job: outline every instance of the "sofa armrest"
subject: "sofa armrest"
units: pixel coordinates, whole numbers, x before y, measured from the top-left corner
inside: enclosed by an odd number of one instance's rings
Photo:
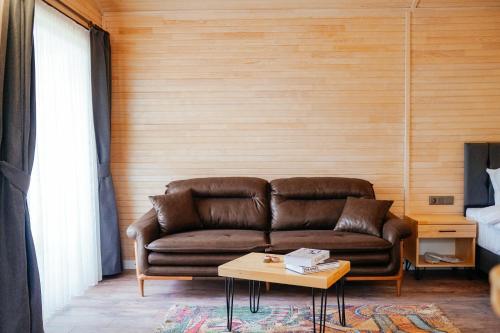
[[[143,274],[149,266],[148,261],[148,250],[144,247],[160,237],[160,228],[158,223],[156,211],[151,209],[137,221],[129,226],[127,229],[127,236],[130,238],[135,240],[135,243],[137,274]]]
[[[402,219],[399,218],[392,214],[390,214],[389,219],[384,223],[383,228],[383,238],[390,242],[394,245],[398,243],[402,240],[410,236],[412,232],[411,229],[410,224]]]

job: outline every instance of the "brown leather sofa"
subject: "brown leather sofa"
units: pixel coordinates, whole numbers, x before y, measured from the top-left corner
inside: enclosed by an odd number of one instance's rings
[[[259,178],[241,177],[221,177],[217,178],[203,178],[174,181],[167,185],[166,194],[191,189],[204,229],[167,235],[161,235],[155,211],[152,209],[128,228],[127,235],[135,240],[137,275],[141,295],[144,294],[144,280],[191,279],[195,277],[208,277],[217,276],[217,266],[250,252],[286,253],[302,247],[329,249],[332,257],[352,261],[348,280],[393,280],[397,282],[397,291],[399,296],[402,279],[402,240],[411,234],[408,224],[390,213],[383,227],[382,238],[366,234],[332,231],[340,216],[347,197],[376,198],[371,183],[360,179],[327,177],[277,179],[270,182]]]

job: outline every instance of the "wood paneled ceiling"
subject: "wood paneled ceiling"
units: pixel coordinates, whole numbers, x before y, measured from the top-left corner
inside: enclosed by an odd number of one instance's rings
[[[103,13],[108,12],[158,11],[179,10],[263,10],[270,9],[275,10],[284,9],[288,10],[299,9],[401,9],[418,6],[418,8],[452,8],[485,7],[500,7],[500,0],[235,0],[122,0],[95,0],[99,5]]]

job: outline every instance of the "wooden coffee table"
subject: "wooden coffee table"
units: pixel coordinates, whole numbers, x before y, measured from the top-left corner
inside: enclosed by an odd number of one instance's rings
[[[234,290],[234,279],[244,279],[249,281],[249,295],[250,311],[254,313],[258,312],[260,299],[260,282],[267,282],[307,287],[312,288],[313,329],[316,333],[316,315],[315,298],[316,290],[319,289],[321,296],[319,322],[319,333],[325,332],[326,317],[327,297],[328,290],[332,285],[336,285],[337,303],[339,311],[339,321],[342,326],[346,326],[344,295],[344,282],[345,276],[350,270],[350,261],[340,261],[340,266],[336,269],[327,271],[304,275],[287,270],[284,266],[284,256],[278,255],[273,255],[280,258],[280,263],[263,263],[264,253],[251,253],[224,264],[218,267],[218,275],[225,278],[225,286],[227,317],[227,328],[230,332],[232,328]]]

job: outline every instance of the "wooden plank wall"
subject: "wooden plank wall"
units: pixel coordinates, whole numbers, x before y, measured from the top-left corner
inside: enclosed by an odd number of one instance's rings
[[[461,213],[463,205],[463,143],[479,141],[500,141],[500,10],[491,8],[486,10],[418,10],[413,14],[412,27],[412,92],[411,109],[412,115],[410,189],[410,207],[413,212],[428,213]],[[428,195],[455,195],[456,203],[452,206],[428,206]]]
[[[378,197],[395,199],[393,211],[401,215],[404,209],[405,53],[405,10],[361,10],[311,9],[261,10],[176,10],[149,12],[105,12],[102,23],[111,34],[113,75],[112,168],[117,194],[125,259],[133,259],[132,243],[125,236],[125,228],[151,207],[146,196],[163,192],[165,184],[174,179],[207,176],[256,176],[268,179],[281,177],[327,175],[362,177],[374,183]],[[473,140],[500,140],[500,13],[496,10],[460,10],[422,9],[414,12],[411,26],[411,71],[410,127],[409,210],[416,212],[462,212],[463,142]],[[428,194],[453,194],[458,199],[455,205],[446,207],[426,206]]]
[[[378,197],[395,199],[394,211],[401,214],[403,205],[403,178],[404,74],[403,70],[404,20],[400,14],[366,15],[322,11],[274,12],[262,11],[257,15],[243,11],[221,12],[174,12],[105,16],[105,25],[111,34],[113,53],[113,70],[112,169],[116,186],[122,231],[150,207],[147,195],[162,193],[166,183],[174,179],[209,176],[256,176],[268,179],[295,176],[348,176],[365,178],[374,183]],[[125,258],[132,258],[131,241],[125,240]]]

